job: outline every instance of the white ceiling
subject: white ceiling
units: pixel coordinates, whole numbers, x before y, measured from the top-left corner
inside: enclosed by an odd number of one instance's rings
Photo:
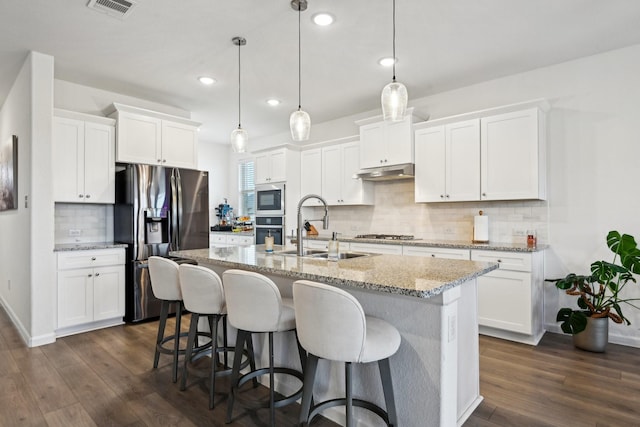
[[[244,36],[248,44],[242,48],[242,124],[252,139],[287,131],[289,114],[297,108],[297,12],[290,7],[289,0],[137,0],[130,16],[122,20],[86,8],[88,0],[0,0],[0,105],[4,99],[29,49],[55,56],[55,78],[141,98],[191,111],[193,119],[203,123],[201,139],[226,143],[237,122],[237,48],[230,40],[235,36]],[[640,2],[631,0],[397,0],[397,78],[408,87],[410,99],[621,47],[640,43]],[[309,9],[302,13],[302,106],[316,123],[379,108],[380,90],[391,79],[391,70],[376,65],[379,58],[391,55],[391,0],[309,0]],[[337,19],[331,27],[319,27],[311,23],[311,16],[318,11],[330,11]],[[219,81],[211,87],[203,87],[195,78],[204,74],[211,75]],[[273,96],[283,101],[276,109],[265,104],[265,100]]]

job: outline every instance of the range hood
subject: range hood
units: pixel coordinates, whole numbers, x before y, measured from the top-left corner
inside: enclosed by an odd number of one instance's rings
[[[367,181],[380,181],[404,179],[410,179],[414,178],[414,163],[406,163],[404,164],[394,165],[363,169],[353,176],[356,178],[360,178]]]

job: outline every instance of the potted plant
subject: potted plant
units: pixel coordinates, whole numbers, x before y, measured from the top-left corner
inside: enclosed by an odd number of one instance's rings
[[[578,275],[571,273],[561,279],[548,280],[555,283],[558,289],[564,290],[567,295],[577,296],[578,309],[562,308],[558,311],[556,320],[560,322],[563,332],[573,335],[575,347],[591,351],[604,352],[608,339],[608,318],[617,323],[631,324],[629,320],[624,316],[622,309],[624,304],[640,310],[636,303],[640,298],[624,298],[622,291],[630,283],[637,283],[634,274],[640,273],[640,251],[633,236],[614,231],[610,231],[607,236],[607,245],[614,254],[612,262],[602,261],[596,261],[591,264],[591,275]]]

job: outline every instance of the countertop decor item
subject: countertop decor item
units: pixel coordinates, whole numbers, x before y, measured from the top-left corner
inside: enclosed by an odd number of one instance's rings
[[[231,144],[234,152],[239,153],[245,153],[248,142],[248,133],[241,126],[241,67],[240,56],[241,46],[246,45],[246,39],[242,37],[234,37],[232,41],[234,45],[238,46],[238,127],[231,133]]]
[[[472,242],[478,244],[485,244],[489,243],[489,221],[488,216],[484,215],[482,210],[480,210],[478,215],[474,216],[473,238]]]
[[[640,274],[640,251],[633,236],[625,234],[621,235],[618,231],[610,231],[607,236],[607,245],[614,254],[612,262],[602,261],[596,261],[591,264],[591,275],[578,275],[571,273],[561,279],[546,280],[554,283],[557,288],[565,291],[567,295],[577,296],[578,309],[562,308],[557,312],[557,321],[562,322],[561,327],[564,332],[574,335],[574,345],[585,350],[603,352],[608,340],[608,323],[597,319],[610,319],[617,323],[630,325],[630,321],[623,315],[622,308],[623,304],[640,310],[637,302],[640,298],[625,298],[622,291],[630,283],[637,283],[633,274]]]

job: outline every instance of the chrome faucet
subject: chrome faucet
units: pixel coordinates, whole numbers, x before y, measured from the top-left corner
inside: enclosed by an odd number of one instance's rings
[[[304,256],[303,237],[303,224],[302,215],[301,211],[302,205],[305,201],[311,198],[317,199],[323,203],[325,209],[325,213],[323,219],[314,219],[308,221],[323,221],[323,229],[328,229],[329,225],[328,208],[328,204],[321,196],[313,194],[309,194],[302,197],[299,202],[297,208],[297,256]]]

